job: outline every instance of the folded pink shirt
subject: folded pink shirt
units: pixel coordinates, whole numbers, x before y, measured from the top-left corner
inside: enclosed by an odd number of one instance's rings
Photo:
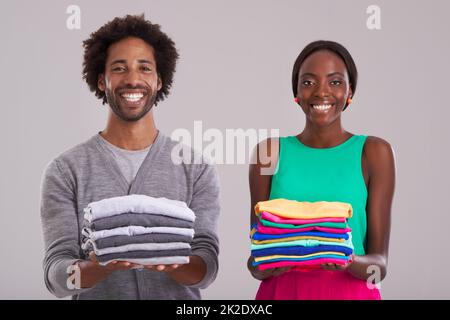
[[[282,261],[267,263],[262,264],[258,265],[258,269],[262,271],[270,268],[289,267],[311,268],[315,268],[323,264],[331,263],[344,266],[349,262],[343,259],[329,258],[320,258],[318,259],[309,260],[303,261]]]
[[[344,223],[346,222],[346,218],[327,218],[305,219],[289,219],[280,217],[269,212],[263,211],[261,213],[261,217],[264,219],[274,222],[278,223],[297,224],[308,224],[326,222],[336,222],[340,223],[340,222]]]
[[[257,230],[261,233],[268,234],[279,234],[294,233],[312,231],[319,231],[323,232],[340,234],[344,234],[348,232],[351,232],[351,228],[344,228],[344,229],[314,226],[303,228],[298,228],[294,229],[290,228],[279,228],[263,226],[258,220]]]

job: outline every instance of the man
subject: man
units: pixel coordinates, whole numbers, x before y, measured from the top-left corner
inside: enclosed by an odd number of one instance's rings
[[[157,25],[145,20],[144,16],[128,16],[121,18],[115,18],[93,33],[84,43],[83,77],[97,97],[110,106],[107,127],[87,141],[65,152],[50,163],[45,172],[42,185],[41,216],[45,243],[44,272],[45,282],[48,290],[58,297],[70,296],[74,299],[201,299],[199,289],[206,288],[215,279],[218,268],[218,240],[216,232],[219,209],[219,188],[216,168],[207,162],[193,164],[174,162],[171,153],[177,143],[162,134],[155,126],[152,107],[165,98],[169,93],[178,56],[174,43]],[[105,266],[100,265],[94,255],[86,257],[81,247],[81,230],[83,226],[83,210],[90,202],[131,194],[138,194],[184,201],[196,215],[194,229],[195,235],[191,244],[192,252],[188,264],[148,266],[141,270],[136,269],[137,265],[124,261],[114,261]],[[78,288],[71,289],[68,270],[79,272],[81,283]],[[189,148],[191,158],[198,156]]]

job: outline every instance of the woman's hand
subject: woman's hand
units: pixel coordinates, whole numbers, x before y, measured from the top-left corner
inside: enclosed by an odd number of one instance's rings
[[[257,272],[253,273],[252,271],[253,276],[259,280],[263,280],[268,278],[280,275],[283,273],[284,273],[291,269],[291,267],[281,267],[279,268],[272,268],[261,271],[262,270],[254,270]]]
[[[354,260],[354,255],[353,253],[350,257],[349,261],[347,264],[343,265],[336,264],[334,263],[330,263],[322,264],[321,267],[322,269],[332,271],[344,271],[348,268],[350,267]]]
[[[260,270],[252,264],[254,258],[250,255],[247,265],[249,270],[253,277],[258,280],[262,280],[275,276],[277,276],[291,269],[291,267],[272,268],[264,270]]]
[[[322,269],[330,271],[341,271],[345,270],[348,266],[348,264],[346,265],[340,265],[333,263],[329,263],[325,264],[322,264],[321,267]]]

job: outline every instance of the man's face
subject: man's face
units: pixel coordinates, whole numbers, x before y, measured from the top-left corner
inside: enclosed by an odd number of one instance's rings
[[[106,93],[107,101],[115,115],[125,121],[137,121],[146,115],[151,109],[156,99],[157,91],[161,89],[161,81],[157,73],[153,48],[140,38],[132,37],[128,37],[113,44],[108,48],[107,57],[105,68],[105,73],[99,75],[98,88]]]

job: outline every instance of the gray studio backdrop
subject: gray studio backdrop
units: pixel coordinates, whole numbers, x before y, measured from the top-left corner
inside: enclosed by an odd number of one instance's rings
[[[380,136],[390,142],[395,149],[397,168],[397,183],[393,210],[388,275],[380,288],[385,299],[450,299],[450,277],[446,269],[450,262],[449,237],[450,214],[448,205],[450,173],[448,84],[450,48],[448,37],[450,4],[446,1],[378,1],[374,0],[320,1],[219,0],[161,1],[4,1],[0,2],[1,137],[3,145],[0,160],[0,227],[0,299],[54,299],[45,288],[41,263],[44,252],[39,213],[41,175],[46,164],[61,152],[87,139],[104,127],[108,110],[88,90],[81,78],[82,49],[81,42],[93,31],[117,15],[145,13],[147,18],[160,24],[176,43],[181,55],[171,96],[155,109],[156,124],[166,135],[181,127],[193,132],[194,120],[202,121],[203,129],[279,129],[281,135],[297,134],[304,126],[304,115],[292,100],[290,77],[293,63],[300,50],[311,41],[319,39],[334,40],[346,45],[356,61],[360,75],[354,102],[342,117],[345,128],[354,133]],[[223,164],[218,166],[221,180],[220,267],[218,278],[203,294],[204,299],[253,299],[259,283],[245,270],[249,250],[249,200],[247,164]],[[367,26],[367,9],[371,4],[380,7],[381,29],[370,30]],[[68,29],[66,9],[71,5],[77,5],[81,11],[80,29]]]

